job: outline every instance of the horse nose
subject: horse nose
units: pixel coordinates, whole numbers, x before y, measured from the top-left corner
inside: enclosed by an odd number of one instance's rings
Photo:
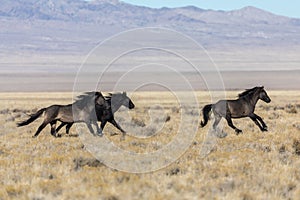
[[[134,104],[130,104],[130,109],[132,109],[136,106]]]

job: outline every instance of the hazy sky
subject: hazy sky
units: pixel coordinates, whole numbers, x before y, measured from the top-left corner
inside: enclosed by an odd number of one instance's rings
[[[163,7],[179,7],[183,6],[192,5],[205,9],[224,10],[229,10],[238,9],[247,6],[254,6],[271,12],[275,14],[287,16],[300,18],[300,10],[299,12],[300,4],[300,0],[121,0],[125,2],[137,5],[142,5],[150,7],[158,8]]]

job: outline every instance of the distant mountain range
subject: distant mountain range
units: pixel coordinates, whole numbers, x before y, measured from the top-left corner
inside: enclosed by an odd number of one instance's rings
[[[238,47],[245,46],[257,47],[262,46],[287,46],[300,44],[300,19],[295,19],[276,15],[254,7],[246,7],[239,10],[225,11],[206,10],[192,6],[176,8],[163,8],[157,9],[132,5],[116,0],[96,0],[92,1],[74,0],[61,0],[57,1],[51,0],[0,0],[1,4],[0,11],[0,27],[1,47],[2,51],[35,51],[51,53],[60,52],[74,52],[85,53],[89,50],[97,43],[103,39],[124,30],[140,27],[162,27],[174,29],[190,36],[208,48],[221,46],[225,47],[238,46]]]
[[[91,1],[73,0],[0,0],[0,76],[1,84],[0,91],[35,91],[54,90],[58,89],[72,91],[75,75],[88,54],[95,46],[105,39],[126,30],[145,27],[159,27],[171,29],[189,36],[205,48],[213,61],[221,71],[227,71],[225,84],[232,88],[240,87],[245,88],[255,85],[262,85],[279,88],[287,88],[296,87],[298,79],[300,58],[300,19],[279,16],[254,7],[246,7],[238,10],[226,11],[207,10],[191,6],[176,8],[163,8],[157,9],[132,5],[116,0],[97,0]],[[183,49],[193,53],[192,59],[198,63],[197,67],[202,70],[210,71],[211,60],[206,60],[207,55],[203,55],[194,49],[185,48],[183,44],[171,38],[159,38],[159,43],[171,45],[176,44],[174,49]],[[95,58],[96,62],[87,66],[86,83],[92,80],[92,76],[98,76],[99,71],[104,70],[106,60],[109,52],[115,53],[115,49],[121,44],[111,45],[109,50]],[[176,59],[171,60],[167,57],[162,58],[158,52],[158,56],[154,56],[148,59],[169,65],[179,70],[187,71],[198,88],[199,80],[192,77],[193,73],[180,66]],[[112,70],[119,72],[128,70],[131,65],[136,66],[139,61],[147,63],[144,57],[136,57],[135,64],[133,57],[128,56],[127,67],[122,63]],[[134,34],[129,40],[125,39],[124,46],[136,39]],[[113,84],[114,80],[109,76],[107,84]],[[268,75],[259,73],[262,71],[273,71]],[[295,70],[285,74],[280,73],[283,70]],[[230,73],[233,71],[243,71],[243,73]],[[257,71],[250,76],[248,71]],[[158,76],[156,71],[152,77]],[[111,91],[109,87],[104,90]]]
[[[173,23],[173,26],[182,23],[186,24],[188,27],[192,24],[200,26],[204,24],[226,24],[243,25],[247,24],[280,25],[300,25],[300,20],[275,15],[271,13],[252,7],[247,7],[237,10],[226,12],[222,11],[206,10],[192,6],[177,8],[166,8],[156,9],[128,4],[117,0],[96,0],[92,1],[74,0],[62,0],[58,1],[50,0],[16,0],[12,1],[6,0],[1,0],[0,15],[2,17],[11,17],[23,20],[25,19],[54,20],[81,23],[83,22],[110,25],[122,25],[126,27],[137,26],[142,26],[165,25],[165,22]]]

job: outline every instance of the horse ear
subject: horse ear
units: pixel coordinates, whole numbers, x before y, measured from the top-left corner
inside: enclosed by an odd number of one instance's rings
[[[123,95],[126,96],[127,96],[127,94],[124,90],[123,92]]]
[[[261,86],[262,89],[264,89],[264,86]]]

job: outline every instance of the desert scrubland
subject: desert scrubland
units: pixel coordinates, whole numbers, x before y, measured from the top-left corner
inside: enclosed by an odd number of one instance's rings
[[[130,173],[107,167],[104,162],[95,158],[81,139],[80,134],[91,134],[87,132],[81,133],[74,125],[71,129],[70,135],[65,135],[65,129],[61,129],[62,137],[54,138],[50,133],[50,126],[47,126],[37,138],[31,138],[42,121],[41,118],[25,127],[16,127],[16,123],[27,118],[29,114],[35,112],[40,108],[55,104],[67,104],[72,102],[72,93],[0,93],[0,122],[1,126],[0,137],[0,199],[148,199],[290,199],[297,199],[300,195],[300,100],[300,91],[267,91],[272,100],[270,104],[259,102],[256,108],[256,113],[262,117],[269,127],[269,131],[262,133],[249,118],[234,120],[234,124],[243,130],[243,134],[235,135],[234,131],[224,124],[224,130],[228,135],[224,139],[209,135],[209,125],[204,128],[199,127],[189,147],[179,159],[165,167],[152,172],[142,173]],[[151,118],[157,110],[163,110],[163,114],[157,119],[163,121],[163,126],[158,130],[150,127],[154,134],[144,138],[136,137],[128,131],[128,135],[124,141],[120,140],[120,133],[116,128],[109,124],[104,128],[104,136],[117,146],[128,151],[143,153],[155,151],[170,143],[176,136],[181,120],[182,107],[174,95],[166,92],[136,92],[131,94],[131,98],[137,107],[133,110],[120,109],[120,116],[115,116],[124,128],[132,131],[136,127],[143,129],[151,122]],[[188,115],[193,118],[198,117],[199,110],[206,104],[210,103],[211,99],[208,92],[200,91],[195,93],[199,104],[190,108]],[[208,138],[217,141],[205,154],[200,154]],[[239,91],[231,91],[226,93],[227,98],[235,98]],[[130,114],[130,122],[122,120],[122,112]]]

